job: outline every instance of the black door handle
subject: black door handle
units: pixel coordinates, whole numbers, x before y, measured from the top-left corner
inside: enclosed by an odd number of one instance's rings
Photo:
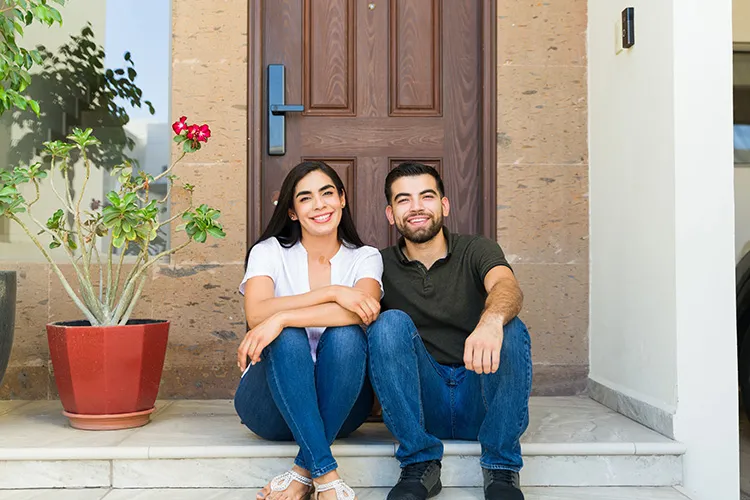
[[[268,64],[267,79],[268,114],[267,118],[268,126],[268,155],[277,156],[285,155],[286,151],[285,140],[285,114],[291,112],[304,112],[304,106],[300,105],[285,105],[285,68],[283,64]]]
[[[271,112],[275,115],[281,115],[290,112],[304,112],[304,106],[300,105],[283,105],[275,104],[271,106]]]

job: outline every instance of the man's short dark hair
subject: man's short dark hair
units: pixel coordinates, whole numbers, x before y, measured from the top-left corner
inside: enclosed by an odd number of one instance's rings
[[[397,167],[390,171],[385,180],[385,196],[388,204],[391,204],[392,190],[393,183],[399,178],[423,175],[431,175],[436,181],[440,197],[445,196],[444,184],[437,170],[431,166],[415,162],[405,162],[398,165]]]

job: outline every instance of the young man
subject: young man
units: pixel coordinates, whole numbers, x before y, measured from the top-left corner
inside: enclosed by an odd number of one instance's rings
[[[524,500],[518,481],[518,472],[522,466],[520,439],[528,424],[528,403],[531,386],[532,370],[529,335],[525,325],[517,317],[522,305],[522,293],[500,247],[495,242],[482,237],[452,234],[442,225],[451,208],[440,175],[431,167],[416,163],[403,163],[390,172],[385,185],[387,219],[403,236],[397,245],[382,251],[384,266],[383,282],[384,288],[383,313],[368,329],[371,380],[381,403],[385,423],[400,443],[397,455],[402,467],[400,479],[388,496],[388,500],[420,500],[436,496],[441,490],[440,474],[443,449],[442,439],[478,440],[482,445],[481,466],[483,470],[485,498],[489,500]]]

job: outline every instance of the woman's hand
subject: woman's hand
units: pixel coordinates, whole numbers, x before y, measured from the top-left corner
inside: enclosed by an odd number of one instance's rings
[[[380,311],[380,303],[365,291],[355,288],[343,286],[337,286],[335,290],[335,302],[344,308],[358,315],[365,325],[369,325],[377,319]]]
[[[238,349],[238,366],[243,373],[246,370],[248,357],[252,364],[260,362],[263,349],[279,336],[284,327],[281,314],[275,314],[262,322],[248,332],[240,345]]]

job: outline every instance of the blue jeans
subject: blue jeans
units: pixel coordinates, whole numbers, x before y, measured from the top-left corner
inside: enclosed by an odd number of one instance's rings
[[[528,406],[532,377],[532,367],[529,334],[521,319],[515,318],[505,326],[499,369],[496,373],[480,375],[461,366],[449,366],[438,364],[427,351],[411,318],[402,311],[390,310],[381,314],[368,330],[370,378],[383,409],[383,417],[387,426],[400,443],[396,456],[403,466],[419,462],[442,459],[443,452],[442,439],[478,440],[482,446],[481,467],[488,469],[504,469],[518,472],[523,466],[520,443],[520,438],[528,425]]]
[[[313,363],[306,331],[300,328],[286,328],[262,353],[261,362],[251,367],[241,379],[234,401],[236,410],[242,421],[250,430],[262,438],[275,441],[296,441],[300,448],[295,464],[309,471],[316,478],[337,468],[336,462],[331,454],[330,445],[336,437],[346,436],[361,426],[371,412],[373,401],[373,391],[366,376],[367,344],[365,333],[359,326],[327,328],[321,337],[317,350],[317,363]]]

